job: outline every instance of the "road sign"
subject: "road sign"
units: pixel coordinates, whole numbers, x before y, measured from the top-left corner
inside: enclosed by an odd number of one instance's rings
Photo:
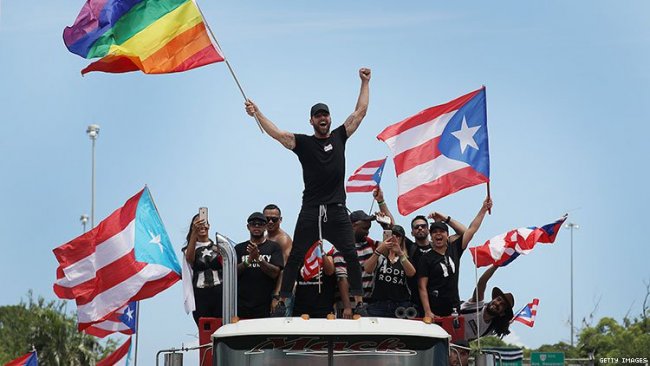
[[[531,352],[531,366],[564,366],[565,356],[564,358],[564,353],[560,352]]]

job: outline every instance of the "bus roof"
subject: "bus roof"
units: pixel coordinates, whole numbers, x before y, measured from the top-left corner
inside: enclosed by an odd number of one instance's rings
[[[334,320],[320,319],[310,319],[306,320],[299,317],[292,318],[271,318],[243,320],[220,327],[213,335],[215,339],[230,337],[256,335],[378,335],[391,335],[414,336],[445,339],[449,339],[450,335],[437,324],[427,324],[423,321],[389,318],[363,317],[357,320],[338,319]]]

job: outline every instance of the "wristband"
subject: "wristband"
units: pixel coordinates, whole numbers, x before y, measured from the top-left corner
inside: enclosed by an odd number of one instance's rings
[[[385,201],[381,200],[383,201],[378,201],[378,205],[384,205],[385,203]]]
[[[375,250],[374,253],[376,255],[379,257],[383,256],[382,255],[378,250]]]
[[[404,262],[408,260],[408,256],[404,254],[401,256],[400,257],[400,262]]]
[[[248,263],[248,258],[247,258],[241,263],[243,263],[245,267],[249,267],[250,265],[249,261]]]

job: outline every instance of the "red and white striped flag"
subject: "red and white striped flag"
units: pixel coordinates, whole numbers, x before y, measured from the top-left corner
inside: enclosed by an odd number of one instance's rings
[[[129,302],[151,297],[179,281],[181,269],[171,243],[156,209],[148,189],[146,187],[90,231],[53,250],[59,264],[54,285],[54,291],[60,298],[76,300],[79,331],[83,330],[94,324],[106,320],[117,310]]]
[[[128,366],[130,363],[131,339],[130,336],[125,343],[108,356],[97,363],[96,366]]]
[[[354,172],[347,180],[345,188],[347,193],[360,192],[372,192],[380,183],[385,163],[387,158],[384,159],[367,162],[357,169]]]
[[[317,240],[306,253],[303,267],[301,269],[301,275],[305,281],[308,281],[315,277],[320,273],[320,269],[323,265],[323,251],[328,255],[332,255],[335,249],[333,245],[326,241],[324,241],[321,249],[320,241]]]
[[[485,88],[481,88],[445,104],[429,108],[388,127],[376,137],[384,141],[392,151],[398,184],[398,208],[401,215],[406,215],[440,198],[465,188],[482,183],[489,182],[489,159]]]
[[[537,312],[538,305],[540,299],[534,298],[532,302],[523,307],[513,318],[510,322],[516,321],[520,322],[530,327],[534,327],[534,322]]]

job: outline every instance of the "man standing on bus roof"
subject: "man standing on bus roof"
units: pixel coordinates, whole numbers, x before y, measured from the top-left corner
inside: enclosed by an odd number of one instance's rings
[[[290,297],[300,268],[303,263],[305,254],[311,245],[321,237],[331,242],[343,255],[347,264],[350,283],[350,293],[357,303],[355,310],[360,315],[366,315],[365,305],[362,301],[361,269],[355,250],[352,228],[345,204],[346,195],[344,190],[345,168],[345,145],[349,137],[356,131],[366,114],[369,100],[369,83],[372,70],[362,67],[358,72],[361,80],[360,91],[354,112],[348,117],[342,125],[330,132],[331,120],[329,108],[324,102],[313,105],[310,112],[310,122],[314,131],[313,135],[296,134],[281,130],[270,120],[260,112],[259,108],[250,100],[245,101],[246,111],[250,116],[256,116],[265,132],[297,155],[302,167],[304,186],[302,205],[295,228],[293,245],[284,271],[280,295],[281,300],[272,315],[284,316],[285,308],[283,300]]]

